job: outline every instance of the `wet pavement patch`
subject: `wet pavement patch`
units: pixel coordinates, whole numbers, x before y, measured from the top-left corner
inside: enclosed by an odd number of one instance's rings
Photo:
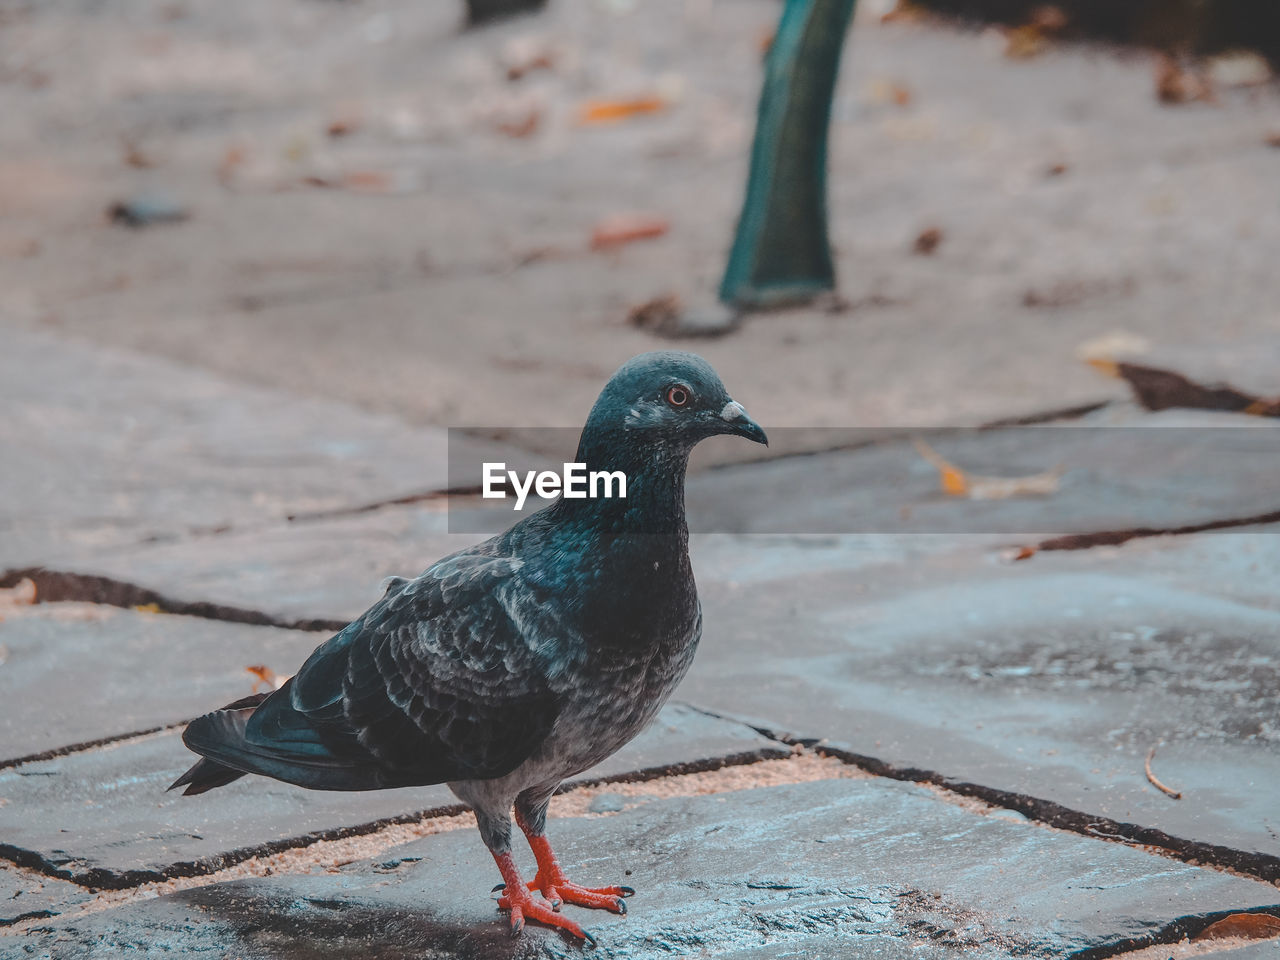
[[[706,585],[709,630],[681,695],[717,713],[744,718],[780,734],[828,742],[886,765],[1049,802],[1090,817],[1162,831],[1165,836],[1241,854],[1218,861],[1280,877],[1280,825],[1272,798],[1280,792],[1280,753],[1277,749],[1276,656],[1280,616],[1263,604],[1227,598],[1238,575],[1234,567],[1202,566],[1199,552],[1177,564],[1177,542],[1112,559],[1099,573],[1100,558],[1065,553],[1007,566],[975,554],[921,556],[918,562],[774,577],[769,584]],[[1183,793],[1174,801],[1147,782],[1143,760],[1158,744],[1158,777]],[[1267,564],[1274,538],[1257,534],[1249,540],[1267,547],[1254,560]],[[779,637],[799,638],[781,647]]]
[[[93,887],[120,888],[171,877],[207,873],[257,854],[304,845],[311,840],[371,832],[383,823],[416,821],[424,810],[444,814],[460,809],[457,799],[443,786],[354,793],[316,792],[261,778],[247,778],[201,797],[187,798],[165,789],[193,760],[175,730],[0,771],[0,856],[27,867]],[[669,704],[639,738],[579,779],[590,781],[605,778],[644,779],[671,772],[712,768],[727,763],[790,755],[790,748],[765,738],[741,723],[712,718],[677,704]]]
[[[1196,933],[1224,911],[1280,908],[1275,887],[956,805],[919,786],[872,779],[816,781],[713,795],[657,800],[613,816],[552,821],[550,833],[571,876],[588,885],[625,879],[639,890],[625,919],[566,908],[598,936],[600,957],[636,958],[667,954],[743,958],[751,956],[934,957],[1014,957],[1066,957]],[[108,956],[130,946],[184,953],[215,943],[224,952],[273,957],[487,958],[577,955],[579,950],[549,931],[529,929],[524,940],[513,940],[487,896],[493,867],[474,833],[461,830],[432,836],[329,873],[239,880],[53,920],[26,931],[34,946],[56,942],[65,958]]]

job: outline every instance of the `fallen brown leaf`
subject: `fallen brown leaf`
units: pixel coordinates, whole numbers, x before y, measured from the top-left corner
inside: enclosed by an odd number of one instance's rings
[[[541,123],[542,113],[538,107],[531,107],[520,116],[500,119],[495,122],[495,126],[498,131],[512,138],[524,138],[532,135],[537,131]]]
[[[29,578],[22,578],[11,588],[0,588],[0,605],[11,606],[22,606],[35,604],[37,599],[37,588],[35,582]]]
[[[1005,56],[1012,59],[1027,59],[1038,55],[1048,49],[1049,41],[1043,30],[1035,24],[1028,24],[1006,30],[1006,37]]]
[[[881,16],[881,23],[906,22],[915,22],[925,19],[928,15],[927,9],[912,0],[897,0],[895,7]]]
[[[944,494],[975,500],[1008,499],[1027,496],[1050,496],[1058,491],[1063,468],[1059,466],[1045,472],[1021,477],[993,477],[970,474],[948,461],[922,440],[917,438],[913,442],[918,452],[939,471],[941,488]]]
[[[350,190],[368,192],[386,192],[390,189],[392,184],[391,177],[383,171],[367,170],[356,170],[345,173],[342,180],[343,186]]]
[[[655,298],[633,307],[628,313],[627,322],[632,326],[662,335],[669,335],[677,329],[683,303],[676,294],[670,293]]]
[[[1126,380],[1140,403],[1148,410],[1155,411],[1177,408],[1214,410],[1268,417],[1280,417],[1280,397],[1261,397],[1248,393],[1228,384],[1202,385],[1177,372],[1121,361],[1115,361],[1100,357],[1086,358],[1086,362],[1105,374]]]
[[[663,217],[647,214],[621,214],[608,217],[598,222],[593,231],[590,244],[593,250],[601,250],[612,249],[639,240],[656,238],[665,235],[670,229],[669,221]]]
[[[333,120],[327,125],[326,130],[327,135],[332,138],[339,138],[347,136],[355,132],[360,127],[360,121],[354,117],[340,117]]]
[[[922,231],[916,238],[913,246],[914,252],[920,255],[931,255],[935,252],[945,236],[944,231],[938,227],[931,227]]]
[[[1185,68],[1173,57],[1162,52],[1157,58],[1155,68],[1155,82],[1157,99],[1164,104],[1180,104],[1195,101],[1203,101],[1212,102],[1215,98],[1212,87],[1208,79],[1199,72]]]
[[[277,674],[267,665],[246,665],[245,670],[256,678],[253,682],[252,693],[258,693],[259,687],[264,685],[274,690],[279,690],[290,677],[290,675],[281,676]]]
[[[1250,939],[1267,939],[1280,936],[1280,918],[1269,914],[1259,913],[1233,913],[1211,924],[1192,939],[1198,941],[1233,938]]]
[[[579,112],[578,122],[582,125],[599,125],[616,123],[634,116],[658,113],[667,108],[667,100],[652,95],[626,99],[602,99],[590,100],[583,104]]]
[[[156,166],[156,159],[144,150],[136,141],[127,138],[122,141],[124,160],[129,166],[140,169],[148,169]]]

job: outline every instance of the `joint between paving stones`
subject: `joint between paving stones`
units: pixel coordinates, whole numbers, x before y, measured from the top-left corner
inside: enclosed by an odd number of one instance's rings
[[[755,732],[778,743],[811,749],[821,755],[838,759],[874,775],[900,781],[924,784],[1020,813],[1034,822],[1095,839],[1140,847],[1181,862],[1226,870],[1280,886],[1280,857],[1176,837],[1157,829],[1081,812],[1049,800],[951,778],[941,773],[922,768],[898,766],[832,743],[823,738],[781,733],[770,727],[747,723]],[[745,722],[686,702],[689,708],[714,719]]]
[[[139,585],[109,577],[48,569],[43,567],[9,569],[0,574],[0,588],[11,588],[24,579],[35,582],[37,603],[69,602],[88,602],[129,609],[144,607],[168,614],[191,616],[229,622],[313,632],[337,632],[348,625],[348,621],[322,618],[281,619],[264,612],[204,601],[185,601],[174,599]]]
[[[92,891],[125,890],[148,883],[206,875],[234,866],[252,858],[269,856],[290,850],[301,849],[316,843],[372,834],[387,827],[459,815],[470,810],[465,804],[452,804],[329,830],[312,832],[298,836],[240,848],[197,860],[174,863],[160,870],[137,870],[117,871],[99,867],[78,872],[37,852],[0,842],[0,859],[49,877],[69,881]],[[558,793],[567,793],[579,789],[618,783],[639,783],[669,777],[748,765],[777,757],[764,748],[696,761],[684,761],[601,777],[579,780],[562,785]]]
[[[1101,944],[1068,954],[1065,960],[1107,960],[1134,951],[1157,945],[1173,944],[1194,938],[1212,924],[1230,915],[1242,913],[1280,917],[1280,904],[1236,910],[1228,909],[1179,917],[1148,936],[1126,938],[1106,944]]]

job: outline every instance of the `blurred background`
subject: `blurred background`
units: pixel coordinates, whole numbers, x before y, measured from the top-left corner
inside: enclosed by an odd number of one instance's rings
[[[761,422],[774,426],[927,426],[1038,416],[1129,395],[1124,384],[1081,362],[1081,352],[1125,350],[1196,378],[1211,363],[1215,378],[1257,361],[1280,320],[1275,252],[1280,246],[1280,98],[1271,61],[1278,34],[1274,4],[1208,1],[1039,4],[1011,1],[858,4],[831,112],[829,185],[836,296],[723,324],[713,308],[742,203],[765,55],[783,7],[777,0],[553,0],[530,13],[469,26],[463,2],[271,0],[6,3],[0,11],[0,306],[4,324],[168,357],[238,379],[396,414],[415,424],[574,426],[620,360],[689,332],[718,334],[673,344],[706,354]],[[673,305],[695,323],[667,322]]]

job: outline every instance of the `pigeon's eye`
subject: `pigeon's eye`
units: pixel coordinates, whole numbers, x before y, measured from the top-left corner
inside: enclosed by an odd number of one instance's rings
[[[687,405],[691,398],[690,392],[686,387],[679,385],[671,386],[667,391],[666,398],[669,404],[674,407],[683,407]]]

